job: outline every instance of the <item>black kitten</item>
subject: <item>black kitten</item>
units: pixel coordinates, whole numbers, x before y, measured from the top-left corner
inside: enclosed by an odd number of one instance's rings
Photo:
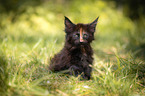
[[[84,24],[78,23],[80,24],[73,24],[66,16],[65,18],[65,28],[66,38],[64,47],[59,53],[55,55],[53,59],[51,59],[51,63],[49,67],[50,70],[54,72],[56,72],[64,70],[69,70],[69,74],[71,75],[75,74],[77,76],[81,74],[81,75],[84,79],[88,79],[88,81],[91,77],[91,73],[92,69],[89,65],[92,65],[93,61],[93,51],[90,45],[90,44],[94,39],[94,34],[96,25],[99,17],[96,20],[89,24]]]

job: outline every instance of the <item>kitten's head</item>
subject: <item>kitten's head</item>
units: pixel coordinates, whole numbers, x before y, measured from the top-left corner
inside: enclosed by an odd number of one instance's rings
[[[96,25],[99,17],[91,23],[87,24],[80,24],[82,23],[76,24],[72,23],[66,16],[65,19],[65,27],[66,37],[66,41],[75,46],[88,44],[92,42],[93,39],[94,41],[94,34]]]

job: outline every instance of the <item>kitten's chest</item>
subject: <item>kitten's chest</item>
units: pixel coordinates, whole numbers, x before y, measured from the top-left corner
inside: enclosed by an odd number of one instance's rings
[[[71,57],[71,62],[75,63],[86,62],[89,56],[89,54],[88,56],[85,50],[86,49],[77,49],[73,51],[72,50]]]

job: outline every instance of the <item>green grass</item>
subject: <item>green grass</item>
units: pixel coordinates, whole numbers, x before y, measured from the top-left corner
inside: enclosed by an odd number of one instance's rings
[[[137,46],[145,43],[143,35],[143,27],[138,28],[138,26],[128,18],[126,17],[120,12],[109,6],[105,2],[99,1],[94,2],[82,3],[76,0],[73,4],[65,5],[66,9],[65,11],[62,5],[50,2],[33,8],[29,6],[25,12],[19,16],[17,18],[14,22],[10,22],[14,15],[14,13],[8,14],[4,13],[0,15],[0,69],[0,96],[36,96],[40,95],[49,96],[76,96],[74,95],[83,96],[85,95],[90,96],[99,96],[103,95],[108,96],[143,96],[145,93],[145,66],[144,59],[143,55],[137,57],[137,53],[144,49]],[[61,73],[52,73],[48,71],[49,62],[53,55],[61,50],[64,44],[65,34],[63,31],[64,29],[64,15],[66,15],[75,23],[82,22],[87,23],[91,22],[98,16],[100,16],[95,35],[96,40],[92,44],[94,51],[94,61],[92,75],[92,79],[88,81],[84,80],[80,81],[79,77],[69,76],[65,75]],[[140,29],[142,33],[136,35],[136,31]],[[142,21],[140,25],[145,25]],[[91,6],[98,6],[94,7]]]

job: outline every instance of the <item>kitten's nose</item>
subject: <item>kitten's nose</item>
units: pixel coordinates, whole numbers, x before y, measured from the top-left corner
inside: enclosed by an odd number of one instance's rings
[[[80,43],[83,43],[85,41],[82,39],[80,39]]]

